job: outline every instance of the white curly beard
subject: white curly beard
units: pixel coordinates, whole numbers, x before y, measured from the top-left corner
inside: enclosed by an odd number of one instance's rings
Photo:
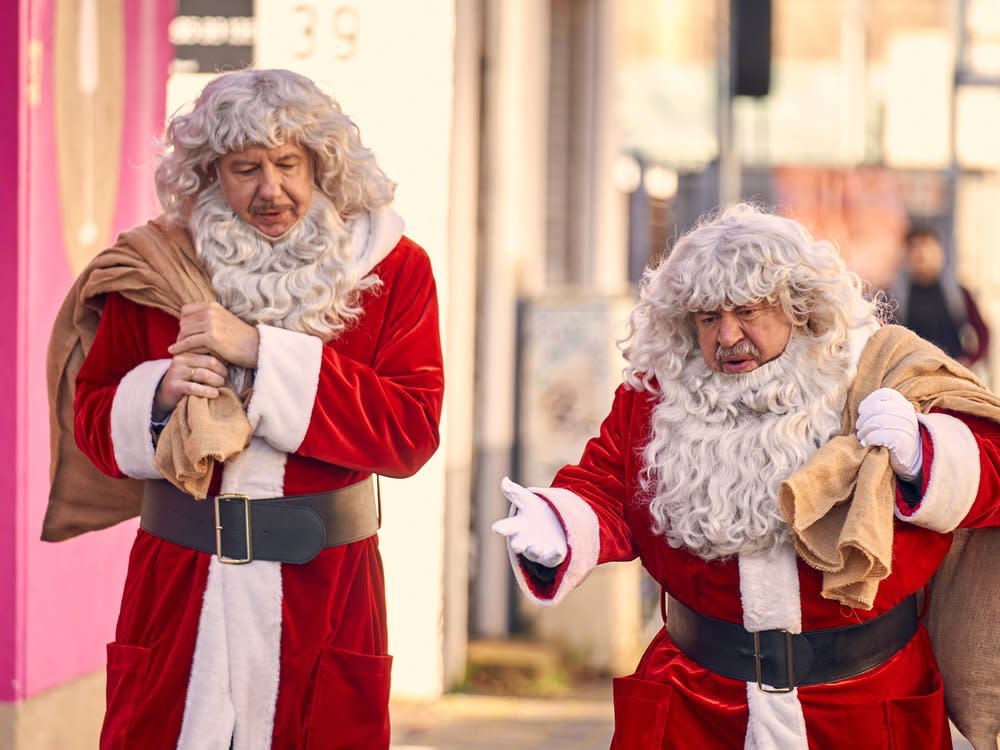
[[[220,303],[235,315],[251,325],[261,323],[313,335],[327,341],[335,338],[361,315],[360,293],[380,282],[375,275],[365,276],[356,263],[351,230],[338,216],[331,201],[319,191],[314,191],[310,208],[295,225],[278,238],[269,238],[234,214],[217,184],[202,192],[189,222],[196,250],[208,273]]]
[[[679,381],[661,385],[662,397],[652,416],[652,437],[645,451],[645,484],[653,496],[649,505],[655,533],[663,535],[671,546],[685,548],[707,561],[770,549],[789,540],[789,531],[776,502],[781,482],[810,458],[821,445],[840,431],[846,392],[856,373],[845,343],[832,352],[820,351],[813,338],[794,330],[784,354],[746,374],[729,375],[710,370],[699,354],[691,356]]]

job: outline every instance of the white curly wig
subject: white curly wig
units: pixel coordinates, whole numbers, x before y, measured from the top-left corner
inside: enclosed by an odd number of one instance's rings
[[[702,223],[679,240],[667,258],[645,275],[640,301],[632,316],[630,336],[622,343],[627,362],[626,386],[656,395],[640,483],[647,494],[653,532],[706,560],[764,551],[788,542],[789,532],[776,503],[781,482],[839,430],[847,388],[855,373],[849,335],[853,328],[872,330],[876,307],[863,297],[860,279],[846,269],[833,244],[815,240],[799,223],[740,204]],[[726,309],[765,301],[779,306],[794,326],[783,354],[744,374],[714,372],[703,359],[691,313]]]
[[[876,305],[864,297],[860,277],[847,270],[834,244],[816,239],[797,221],[765,212],[743,202],[705,220],[680,238],[660,265],[645,271],[638,304],[631,314],[628,336],[620,342],[627,364],[624,374],[626,384],[635,389],[658,393],[657,385],[678,378],[686,361],[700,355],[692,312],[726,309],[765,301],[779,306],[795,326],[801,326],[832,353],[846,346],[847,331],[876,317]]]
[[[377,164],[373,155],[361,142],[358,127],[342,111],[339,105],[308,78],[292,71],[276,69],[272,70],[243,70],[220,75],[205,86],[189,112],[175,115],[167,127],[163,141],[163,151],[155,176],[157,195],[169,219],[184,224],[196,197],[209,183],[209,177],[216,161],[226,154],[255,144],[271,148],[288,143],[299,145],[312,155],[316,185],[333,203],[341,217],[346,220],[391,203],[395,187]]]

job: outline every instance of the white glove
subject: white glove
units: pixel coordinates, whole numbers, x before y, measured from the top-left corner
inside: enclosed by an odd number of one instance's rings
[[[547,503],[531,491],[504,477],[501,483],[501,490],[516,510],[514,514],[495,522],[491,527],[494,532],[506,537],[512,551],[546,567],[557,567],[567,557],[567,540],[559,519]]]
[[[898,477],[909,482],[919,476],[922,465],[922,448],[916,412],[912,404],[898,391],[888,388],[881,388],[868,395],[859,406],[856,429],[858,438],[862,446],[883,446],[889,450],[890,466]]]

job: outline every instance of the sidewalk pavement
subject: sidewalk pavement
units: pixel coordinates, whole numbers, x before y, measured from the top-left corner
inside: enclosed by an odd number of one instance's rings
[[[561,698],[530,698],[452,693],[430,704],[394,702],[392,706],[393,735],[392,750],[608,750],[613,729],[610,679],[605,684],[587,685]],[[953,731],[954,750],[972,750],[971,744]]]
[[[392,750],[608,750],[613,730],[613,717],[610,683],[607,679],[607,684],[588,686],[573,691],[571,695],[557,698],[534,698],[452,693],[431,704],[393,703],[391,710],[393,726]]]

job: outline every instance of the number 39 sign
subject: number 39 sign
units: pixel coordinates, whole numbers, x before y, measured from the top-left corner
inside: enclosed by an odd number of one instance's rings
[[[359,56],[362,42],[362,18],[364,7],[371,4],[361,0],[350,2],[343,0],[306,0],[302,2],[289,2],[285,0],[258,0],[256,7],[256,64],[260,67],[290,67],[306,74],[323,71],[329,74],[330,66],[350,62]]]
[[[336,4],[331,10],[317,3],[298,3],[292,9],[293,21],[300,28],[301,39],[293,54],[298,60],[308,60],[317,55],[319,47],[325,42],[331,45],[330,49],[337,60],[347,60],[356,56],[358,50],[359,38],[360,16],[358,8],[351,4]]]

